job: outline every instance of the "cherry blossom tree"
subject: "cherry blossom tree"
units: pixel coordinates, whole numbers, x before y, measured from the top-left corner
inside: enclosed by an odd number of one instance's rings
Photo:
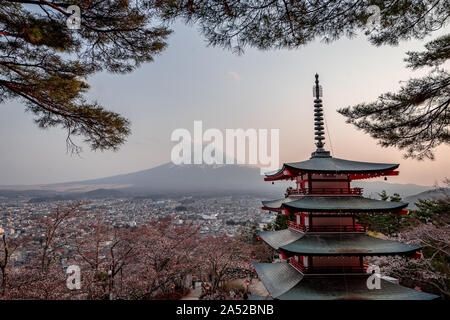
[[[167,296],[177,288],[183,288],[187,280],[188,275],[192,274],[198,267],[198,260],[195,253],[199,244],[199,235],[198,231],[200,227],[192,224],[173,225],[173,219],[164,219],[143,226],[135,229],[130,232],[130,237],[135,240],[137,248],[137,253],[134,257],[134,263],[130,266],[129,275],[126,280],[126,285],[129,289],[128,294],[130,298],[137,299],[149,299],[163,296]]]
[[[450,299],[450,272],[449,268],[450,256],[450,225],[438,226],[431,224],[419,224],[417,227],[401,232],[395,240],[406,243],[420,245],[424,248],[422,249],[423,257],[420,259],[410,259],[398,256],[390,257],[382,257],[376,258],[373,262],[381,267],[385,274],[401,279],[402,282],[409,282],[410,286],[426,286],[428,291],[432,291],[445,297]]]
[[[1,239],[0,246],[0,261],[1,283],[0,281],[1,287],[0,296],[5,296],[8,285],[8,277],[9,273],[10,261],[11,257],[16,249],[20,246],[20,241],[14,239],[11,241],[7,236],[5,232],[2,233],[4,234],[0,234]]]
[[[200,235],[199,230],[202,225],[186,224],[175,224],[172,218],[153,220],[149,220],[146,224],[135,227],[113,227],[100,211],[86,213],[81,203],[72,203],[65,206],[60,206],[46,216],[34,220],[36,232],[27,237],[10,240],[3,234],[0,255],[0,269],[2,277],[2,299],[162,299],[175,298],[176,294],[181,294],[187,290],[187,281],[192,275],[196,275],[210,286],[209,293],[213,293],[220,297],[231,298],[218,289],[223,282],[247,275],[250,270],[250,263],[255,257],[264,255],[259,241],[249,243],[243,236],[229,237],[224,235],[219,237]],[[67,287],[68,274],[66,273],[68,265],[77,265],[81,270],[81,289],[71,290]],[[13,253],[20,253],[23,259],[14,259]]]
[[[123,287],[123,271],[126,265],[131,262],[131,258],[136,252],[135,244],[129,236],[127,229],[116,229],[103,223],[99,217],[95,220],[82,223],[79,228],[81,235],[73,240],[72,246],[75,252],[73,258],[74,263],[80,266],[83,277],[83,290],[86,299],[114,299],[121,295],[121,290]]]
[[[224,235],[219,237],[211,236],[203,239],[199,247],[199,253],[200,259],[204,259],[201,265],[203,273],[207,275],[208,279],[211,284],[211,292],[214,292],[218,289],[221,282],[237,276],[237,274],[246,274],[250,271],[251,253],[250,246],[244,242],[240,238],[228,237]]]
[[[76,233],[76,229],[73,228],[73,223],[78,215],[82,212],[81,208],[82,204],[80,201],[63,206],[58,206],[49,214],[36,220],[36,234],[27,236],[17,240],[14,250],[21,254],[25,262],[21,263],[15,262],[8,275],[8,281],[5,285],[5,291],[7,291],[3,298],[8,299],[65,299],[70,298],[70,292],[66,286],[66,278],[61,263],[68,250],[68,246],[67,239],[71,237],[70,235]],[[8,249],[6,251],[11,258],[11,254]]]

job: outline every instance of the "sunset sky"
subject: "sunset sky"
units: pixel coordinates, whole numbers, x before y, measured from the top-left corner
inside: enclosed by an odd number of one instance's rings
[[[390,178],[390,182],[429,185],[441,182],[444,177],[450,177],[450,146],[442,146],[437,149],[435,161],[404,160],[400,150],[381,148],[374,139],[345,123],[345,118],[336,112],[338,108],[375,100],[380,94],[400,89],[400,81],[425,74],[426,70],[413,72],[404,66],[405,51],[422,50],[424,42],[449,31],[444,29],[423,41],[402,42],[398,47],[374,47],[363,36],[349,40],[343,39],[328,45],[316,42],[297,50],[259,51],[248,48],[243,56],[237,56],[226,50],[208,47],[194,28],[176,25],[167,50],[152,63],[144,65],[133,73],[126,75],[98,74],[88,80],[92,86],[88,97],[130,119],[133,133],[118,152],[90,152],[87,145],[79,157],[66,154],[65,139],[66,132],[58,128],[42,131],[33,124],[32,117],[19,102],[13,101],[0,105],[0,185],[40,184],[90,179],[147,169],[169,161],[172,145],[170,135],[176,128],[185,128],[192,131],[194,120],[202,120],[205,129],[250,128],[280,128],[280,161],[287,162],[306,160],[314,150],[313,109],[312,87],[315,73],[319,73],[324,93],[323,99],[325,118],[331,139],[331,145],[326,133],[326,149],[332,150],[335,157],[364,161],[400,163],[400,176]]]

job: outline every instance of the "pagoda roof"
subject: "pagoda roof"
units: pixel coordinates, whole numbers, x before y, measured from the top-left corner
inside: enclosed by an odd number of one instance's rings
[[[275,172],[267,173],[266,178],[282,178],[286,169],[296,173],[297,175],[303,173],[321,173],[344,174],[365,174],[386,172],[390,172],[399,167],[399,164],[365,162],[341,159],[329,156],[323,157],[313,156],[308,160],[297,162],[285,163],[281,169]]]
[[[366,256],[386,255],[409,254],[413,253],[421,249],[421,246],[407,244],[373,237],[365,234],[357,233],[335,233],[313,234],[305,233],[304,236],[293,242],[280,246],[279,249],[285,250],[294,253],[303,255],[324,256],[353,256],[357,255]]]
[[[259,237],[277,251],[279,249],[298,254],[318,256],[339,256],[343,255],[350,256],[359,255],[363,256],[386,255],[407,254],[414,253],[422,248],[418,246],[377,238],[360,233],[304,233],[287,229],[276,231],[259,231]]]
[[[276,250],[283,246],[294,242],[300,239],[304,236],[304,233],[293,231],[288,228],[283,230],[275,231],[259,231],[259,236],[269,245]]]
[[[438,296],[431,294],[414,290],[382,279],[380,279],[380,289],[368,289],[367,284],[368,275],[362,275],[338,276],[335,275],[331,276],[312,276],[306,277],[294,287],[276,298],[280,300],[431,300],[439,298]]]
[[[277,297],[281,295],[294,287],[303,279],[303,275],[294,268],[287,262],[281,262],[279,263],[253,263],[253,266],[258,275],[258,276],[263,283],[266,289],[273,298]]]
[[[304,196],[300,197],[290,197],[282,199],[269,201],[261,201],[264,207],[270,210],[278,210],[284,207],[296,211],[333,212],[383,212],[396,211],[404,208],[409,204],[404,202],[397,202],[387,201],[365,198],[361,196]]]
[[[380,279],[381,289],[371,290],[367,288],[367,280],[370,275],[303,275],[292,267],[289,263],[283,262],[277,263],[253,263],[254,267],[260,279],[272,298],[283,300],[348,300],[352,299],[371,300],[430,300],[438,298],[438,296],[431,294],[414,290],[382,279]]]
[[[277,209],[282,209],[282,205],[285,203],[287,203],[293,201],[298,200],[298,197],[288,197],[286,198],[278,199],[274,200],[262,201],[263,206],[268,209],[279,210]]]

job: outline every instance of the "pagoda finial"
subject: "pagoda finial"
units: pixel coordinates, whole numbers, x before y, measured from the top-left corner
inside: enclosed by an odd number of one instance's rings
[[[322,86],[319,83],[319,76],[316,72],[315,77],[315,84],[313,87],[313,95],[315,98],[314,103],[314,107],[315,133],[315,137],[317,149],[312,155],[313,157],[318,156],[324,156],[328,157],[330,153],[323,149],[324,144],[323,140],[325,139],[324,134],[324,122],[322,104],[322,100],[319,98],[323,96]]]
[[[313,95],[318,99],[322,96],[322,88],[319,84],[319,76],[316,72],[315,77],[315,83]]]

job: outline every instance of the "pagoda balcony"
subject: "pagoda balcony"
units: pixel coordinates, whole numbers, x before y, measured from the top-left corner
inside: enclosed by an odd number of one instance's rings
[[[294,230],[297,231],[301,232],[305,232],[307,231],[307,227],[303,225],[298,224],[293,221],[288,221],[288,226],[289,228]]]
[[[293,221],[288,221],[288,227],[293,230],[300,232],[359,232],[364,233],[368,231],[368,227],[364,225],[357,224],[353,225],[333,225],[311,226],[307,226],[298,224]]]
[[[362,195],[363,191],[363,188],[304,188],[306,189],[301,189],[299,190],[295,189],[291,189],[287,191],[288,195],[305,195],[307,194],[312,195],[316,194],[317,195]]]
[[[367,273],[368,264],[364,262],[362,266],[320,266],[306,267],[302,264],[298,262],[292,257],[288,259],[288,263],[295,269],[303,274],[325,274],[348,273]]]
[[[303,274],[307,273],[307,270],[308,268],[298,262],[292,257],[288,259],[288,263],[294,268],[298,271]]]

